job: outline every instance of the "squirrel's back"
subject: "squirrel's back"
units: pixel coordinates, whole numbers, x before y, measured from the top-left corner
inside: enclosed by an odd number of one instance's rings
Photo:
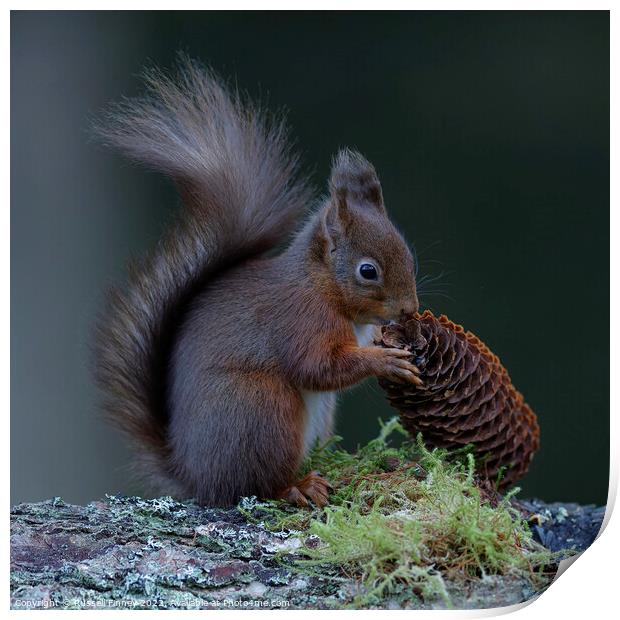
[[[181,57],[174,77],[154,69],[146,74],[147,94],[143,98],[128,99],[108,110],[94,129],[104,143],[119,148],[132,159],[169,175],[176,183],[184,204],[173,226],[146,259],[132,266],[126,286],[111,291],[105,313],[98,325],[96,350],[97,378],[106,394],[105,411],[134,442],[151,482],[162,491],[175,492],[169,458],[167,396],[167,367],[176,332],[190,301],[211,276],[274,247],[289,236],[309,202],[311,194],[303,180],[297,180],[295,156],[291,154],[282,122],[269,120],[238,94],[231,94],[213,74],[186,57]]]

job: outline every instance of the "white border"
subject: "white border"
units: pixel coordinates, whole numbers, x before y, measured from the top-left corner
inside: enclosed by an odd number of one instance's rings
[[[414,616],[438,619],[446,616],[466,618],[499,616],[519,609],[520,617],[528,620],[537,618],[606,617],[617,611],[617,552],[620,547],[620,527],[617,515],[611,512],[617,494],[618,475],[618,448],[620,441],[617,421],[611,416],[611,469],[608,507],[603,534],[541,597],[522,605],[491,610],[449,611],[416,611]],[[103,9],[162,10],[249,9],[364,10],[377,8],[377,3],[361,1],[267,2],[232,0],[225,2],[177,2],[173,7],[161,1],[120,2],[112,0],[99,7],[88,6],[85,2],[64,2],[60,7],[49,1],[40,1],[24,3],[12,2],[10,9],[46,10],[98,8]],[[3,349],[0,372],[5,403],[4,418],[7,428],[3,436],[4,486],[8,514],[10,508],[9,491],[9,464],[10,358],[9,354],[10,336],[9,282],[10,278],[10,226],[9,195],[1,212],[4,241],[0,248],[4,278],[1,334]],[[381,9],[411,10],[415,9],[438,10],[611,10],[610,3],[596,2],[472,2],[387,2],[380,4]],[[6,52],[2,66],[5,94],[0,103],[5,126],[3,174],[5,193],[10,193],[9,161],[10,115],[9,103],[10,31],[9,12],[5,10],[3,28]],[[611,110],[617,111],[617,87],[615,74],[618,53],[615,37],[617,30],[612,10],[611,19]],[[620,351],[620,333],[613,319],[618,319],[618,286],[611,280],[612,331],[611,336],[611,351]],[[611,243],[611,273],[617,273],[619,254],[617,247]],[[611,120],[612,153],[618,142],[618,126],[612,113]],[[611,394],[611,411],[618,415],[620,396],[617,390]],[[612,209],[610,219],[612,238],[617,239],[617,212]],[[618,376],[619,365],[611,355],[611,378]],[[4,582],[8,591],[9,577],[8,560],[3,563]],[[5,561],[9,557],[8,535],[2,539]],[[616,190],[612,174],[611,191],[611,205],[615,204]],[[84,611],[85,614],[115,614],[115,611]],[[279,611],[252,611],[253,614],[287,613]],[[317,614],[315,610],[287,612],[298,614]],[[238,612],[210,611],[211,614],[226,613],[226,617]],[[168,613],[199,614],[198,610]],[[382,615],[393,612],[374,612]],[[585,424],[588,412],[584,412]]]

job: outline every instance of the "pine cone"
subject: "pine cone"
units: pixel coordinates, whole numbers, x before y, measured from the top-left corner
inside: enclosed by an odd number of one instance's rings
[[[401,348],[412,351],[413,361],[420,368],[423,387],[380,379],[379,382],[386,392],[390,403],[399,410],[403,426],[414,436],[421,432],[426,443],[433,446],[452,449],[473,443],[481,474],[494,482],[500,468],[506,467],[500,485],[506,488],[524,475],[534,454],[539,446],[539,427],[534,413],[514,387],[507,372],[498,359],[476,336],[452,322],[444,315],[437,318],[428,309],[422,315],[418,314],[403,325],[395,324],[383,328],[381,345]]]

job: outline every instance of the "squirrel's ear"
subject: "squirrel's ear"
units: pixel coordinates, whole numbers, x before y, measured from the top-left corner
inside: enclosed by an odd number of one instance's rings
[[[332,192],[331,196],[324,213],[323,224],[326,233],[331,242],[335,244],[336,240],[340,237],[346,234],[349,227],[352,221],[353,215],[347,202],[346,197]]]
[[[350,208],[374,209],[385,212],[381,186],[374,167],[360,153],[343,148],[333,160],[330,182],[330,191],[332,202],[338,205],[338,209],[345,217],[350,216]]]
[[[322,240],[320,254],[320,258],[324,260],[328,259],[338,246],[341,238],[346,235],[346,231],[348,226],[349,216],[346,206],[342,207],[336,202],[330,199],[323,211],[321,221],[322,233]]]

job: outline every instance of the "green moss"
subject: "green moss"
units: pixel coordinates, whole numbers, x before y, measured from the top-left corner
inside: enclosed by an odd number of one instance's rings
[[[379,436],[352,455],[337,446],[338,438],[314,449],[304,466],[304,472],[318,470],[335,486],[330,505],[322,511],[298,510],[276,502],[263,503],[245,513],[265,522],[270,529],[295,529],[305,541],[302,551],[305,556],[297,561],[298,568],[314,569],[325,575],[359,577],[360,591],[354,598],[354,605],[372,604],[386,595],[407,592],[409,596],[440,597],[450,605],[444,579],[463,582],[493,574],[517,574],[527,577],[534,587],[543,585],[548,580],[539,578],[539,572],[554,559],[552,554],[533,541],[529,528],[509,501],[518,489],[502,498],[476,481],[474,456],[466,449],[453,454],[440,450],[427,450],[420,436],[412,442],[395,418],[382,425]],[[391,445],[390,439],[402,435],[400,447]]]

